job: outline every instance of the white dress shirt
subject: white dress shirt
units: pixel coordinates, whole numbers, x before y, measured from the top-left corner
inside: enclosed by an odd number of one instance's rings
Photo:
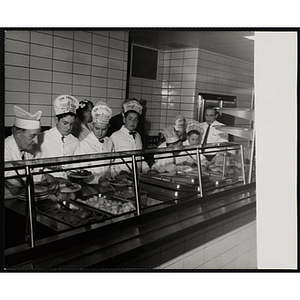
[[[75,151],[75,155],[88,154],[109,153],[114,152],[114,146],[113,142],[109,137],[105,137],[102,139],[103,143],[99,141],[97,137],[95,136],[94,132],[90,132],[85,139],[81,141]],[[106,166],[101,166],[89,168],[85,168],[93,173],[98,175],[101,177],[105,175],[109,170],[110,169],[110,165]],[[79,165],[90,167],[96,164],[103,162],[103,164],[108,163],[111,161],[109,160],[101,160],[103,161],[95,160],[97,161],[93,161],[82,163]]]
[[[39,150],[35,157],[39,158],[60,157],[69,156],[73,156],[77,147],[79,143],[78,139],[71,134],[64,137],[64,143],[62,140],[62,135],[58,130],[56,126],[52,128],[43,132],[38,136],[38,140]],[[67,174],[64,172],[57,172],[55,173],[49,173],[55,177],[62,177],[67,178]],[[69,167],[69,165],[65,166]],[[60,167],[64,168],[64,166]]]
[[[217,130],[215,127],[217,126],[226,125],[215,120],[211,125],[207,140],[207,143],[215,143],[228,142],[228,134]],[[200,124],[204,131],[204,133],[202,137],[201,143],[203,143],[203,142],[208,126],[207,122],[202,122]]]
[[[119,130],[115,132],[111,135],[111,138],[114,144],[116,152],[123,151],[137,150],[141,150],[143,149],[142,140],[140,135],[137,131],[135,138],[129,133],[130,131],[123,125],[120,130]],[[144,173],[148,171],[149,167],[147,163],[144,160],[142,163],[138,163],[138,169]],[[118,173],[122,170],[129,172],[131,171],[126,165],[127,164],[120,164],[115,166]],[[129,161],[128,165],[129,165],[130,169],[132,168],[131,162],[130,164],[131,159],[125,159],[125,161]],[[120,160],[115,160],[118,161],[122,161]],[[137,159],[139,159],[138,156]]]
[[[64,143],[62,140],[62,135],[58,130],[56,126],[52,128],[43,132],[39,135],[40,153],[39,157],[43,158],[52,157],[58,157],[74,155],[74,153],[79,143],[78,139],[71,134],[64,137]]]

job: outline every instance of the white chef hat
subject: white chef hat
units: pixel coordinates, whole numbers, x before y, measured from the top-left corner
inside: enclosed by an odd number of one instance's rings
[[[187,127],[186,132],[188,133],[193,130],[197,131],[201,134],[203,134],[203,129],[198,121],[193,120],[187,123]]]
[[[168,126],[168,127],[164,129],[163,134],[166,141],[166,143],[170,144],[173,143],[177,142],[180,139],[177,133],[174,128],[174,126]]]
[[[128,112],[129,111],[134,111],[138,113],[138,114],[142,114],[143,106],[136,100],[132,99],[128,101],[126,99],[123,104],[123,109],[124,113]]]
[[[178,130],[183,129],[186,123],[186,122],[185,118],[180,115],[179,115],[175,117],[174,122],[174,127],[176,131],[180,131]]]
[[[42,113],[43,112],[39,111],[33,114],[30,113],[17,106],[14,106],[14,110],[15,118],[14,125],[19,128],[26,129],[40,129],[41,123],[40,125],[40,120]]]
[[[55,115],[58,115],[68,113],[72,113],[76,114],[76,111],[79,106],[79,101],[74,97],[70,95],[61,95],[54,100],[54,105]]]
[[[92,112],[92,122],[94,123],[109,124],[109,121],[112,115],[112,110],[105,102],[99,101],[93,108],[91,114]]]

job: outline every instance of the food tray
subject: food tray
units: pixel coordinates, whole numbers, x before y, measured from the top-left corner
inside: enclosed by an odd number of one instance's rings
[[[161,187],[172,190],[177,191],[197,191],[198,187],[193,184],[189,184],[186,182],[184,183],[180,182],[176,182],[172,180],[172,177],[167,177],[157,176],[153,177],[142,174],[141,175],[139,179],[141,184],[146,184]]]
[[[48,217],[57,221],[65,224],[71,227],[77,227],[105,220],[110,216],[105,213],[96,211],[96,210],[86,207],[77,203],[73,201],[67,200],[62,201],[63,206],[58,203],[51,200],[45,200],[45,201],[37,203],[36,210],[40,213]]]
[[[115,196],[114,196],[110,199],[104,196],[100,196],[94,195],[95,196],[88,198],[90,199],[76,199],[76,202],[79,202],[84,205],[105,213],[110,215],[111,216],[115,215],[119,215],[130,212],[135,211],[135,206],[134,201],[122,199],[122,198]]]
[[[156,205],[163,203],[163,201],[158,200],[151,197],[147,197],[143,199],[141,199],[141,203],[142,207],[148,207]]]
[[[196,194],[198,193],[198,189],[197,191],[194,187],[194,190],[185,191],[181,190],[173,190],[166,187],[156,186],[151,184],[147,184],[142,182],[140,182],[140,188],[148,192],[152,195],[154,195],[157,200],[165,201],[169,201],[170,200],[175,199],[189,195]]]

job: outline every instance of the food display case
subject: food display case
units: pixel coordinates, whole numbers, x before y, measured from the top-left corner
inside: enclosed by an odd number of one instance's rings
[[[24,184],[15,195],[7,194],[4,201],[6,218],[5,229],[6,234],[5,253],[5,265],[7,269],[33,269],[54,268],[60,265],[66,267],[74,267],[118,267],[117,258],[137,249],[153,246],[163,236],[167,237],[166,228],[178,234],[174,227],[177,222],[183,222],[182,215],[184,211],[188,212],[188,219],[192,219],[197,215],[204,222],[211,218],[224,216],[227,207],[228,213],[235,209],[244,209],[246,205],[255,206],[255,183],[247,184],[244,169],[243,146],[233,143],[222,143],[203,146],[189,146],[183,147],[112,153],[85,155],[9,162],[5,163],[5,172],[16,171],[15,175],[5,176],[5,181],[18,180]],[[150,153],[157,160],[172,157],[180,158],[193,157],[193,163],[186,163],[182,160],[167,170],[159,172],[153,168],[144,174],[140,172],[139,167]],[[92,180],[95,176],[88,165],[93,160],[93,167],[109,165],[111,169],[120,164],[125,164],[128,168],[128,172],[123,172],[113,177],[106,174],[106,180],[100,179],[96,182]],[[59,174],[64,180],[54,187],[40,180],[43,174]],[[202,163],[201,157],[213,153],[216,157],[208,164]],[[195,224],[184,221],[187,228]],[[95,249],[99,256],[92,256]],[[94,249],[87,255],[87,249]],[[19,224],[16,231],[15,221]],[[114,246],[114,251],[107,251]]]

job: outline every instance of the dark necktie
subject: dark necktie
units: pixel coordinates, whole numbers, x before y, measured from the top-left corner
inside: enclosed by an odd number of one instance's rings
[[[207,139],[208,137],[211,124],[209,124],[204,137],[203,142],[202,144],[206,144],[207,143]]]
[[[64,141],[65,137],[65,136],[62,136],[61,139],[63,143],[66,142]]]
[[[23,161],[25,158],[25,152],[23,151],[21,151],[21,157]]]
[[[128,133],[133,136],[134,140],[135,138],[135,137],[137,133],[138,132],[133,131]]]
[[[100,144],[101,143],[104,143],[104,139],[99,139]]]

